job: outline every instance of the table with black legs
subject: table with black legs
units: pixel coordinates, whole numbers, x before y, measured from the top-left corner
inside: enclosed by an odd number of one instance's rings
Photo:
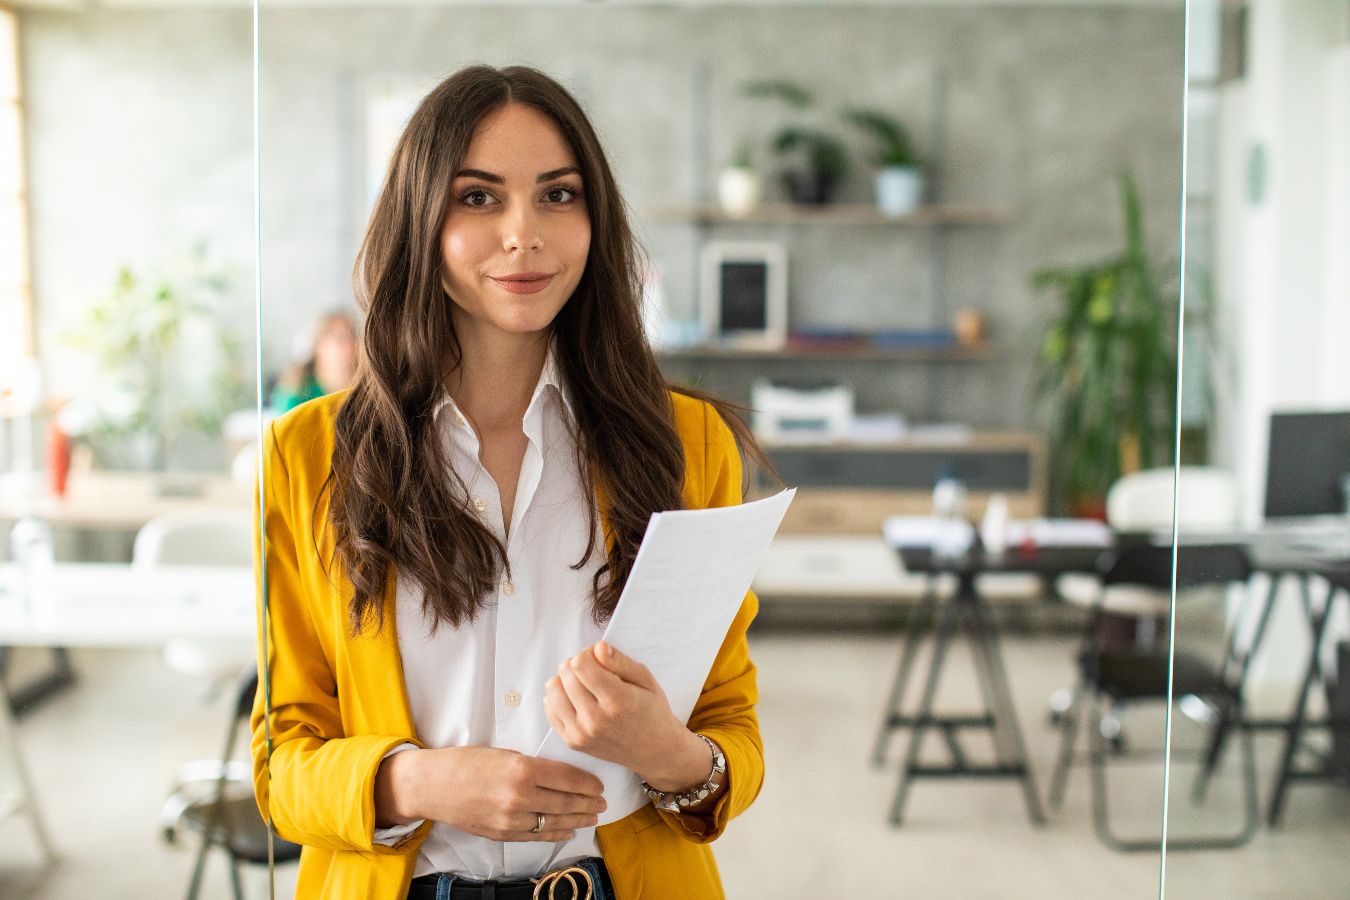
[[[874,750],[873,763],[882,765],[892,732],[903,728],[912,730],[890,813],[890,823],[900,825],[912,782],[920,778],[970,778],[1017,779],[1021,783],[1030,821],[1040,826],[1044,818],[1024,744],[995,628],[977,583],[979,575],[1011,572],[1036,574],[1048,580],[1068,572],[1095,572],[1103,547],[1046,547],[1025,554],[1015,549],[998,555],[984,553],[978,546],[957,557],[936,556],[930,549],[895,548],[908,571],[929,575],[929,588],[921,599],[908,630]],[[946,714],[935,711],[936,690],[948,649],[959,628],[970,643],[983,709],[968,714]],[[904,697],[925,631],[935,626],[934,645],[918,706],[911,714],[903,711]],[[961,732],[983,730],[991,734],[995,759],[994,764],[973,764],[967,757],[958,738]],[[944,765],[925,764],[920,761],[924,737],[931,728],[941,734],[951,761]],[[933,585],[941,573],[955,576],[956,590],[941,598]]]
[[[1282,583],[1291,578],[1297,581],[1303,609],[1309,628],[1310,644],[1300,689],[1289,717],[1254,721],[1252,727],[1284,732],[1281,761],[1275,775],[1267,811],[1267,825],[1274,827],[1280,824],[1289,787],[1296,781],[1350,780],[1350,773],[1338,772],[1330,759],[1322,759],[1315,765],[1300,765],[1300,758],[1311,754],[1305,734],[1312,729],[1326,730],[1347,724],[1334,719],[1330,712],[1325,718],[1310,718],[1308,707],[1312,692],[1325,678],[1321,663],[1328,623],[1338,603],[1350,601],[1350,560],[1341,553],[1315,552],[1282,546],[1281,542],[1258,539],[1249,547],[1254,567],[1270,576],[1271,584],[1259,613],[1255,631],[1242,663],[1242,676],[1246,676],[1251,659],[1259,649]],[[1321,604],[1316,603],[1310,581],[1315,576],[1326,582],[1326,592]]]

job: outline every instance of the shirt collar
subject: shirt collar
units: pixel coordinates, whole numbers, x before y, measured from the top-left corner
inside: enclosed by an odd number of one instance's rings
[[[551,387],[557,394],[561,402],[561,407],[569,419],[575,424],[575,414],[572,403],[572,395],[562,371],[557,354],[556,339],[550,339],[543,367],[538,381],[532,393],[527,413],[539,400],[541,394]],[[459,409],[449,392],[442,386],[439,390],[439,396],[432,409],[433,420],[437,419],[447,408],[458,415]]]

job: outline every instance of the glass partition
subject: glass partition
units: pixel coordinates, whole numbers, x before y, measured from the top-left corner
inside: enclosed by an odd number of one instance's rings
[[[600,634],[568,624],[545,639],[549,604],[577,600],[529,579],[533,556],[511,556],[510,529],[537,527],[539,498],[576,466],[550,463],[530,424],[538,409],[495,433],[478,415],[507,407],[501,396],[460,394],[452,349],[442,346],[452,406],[426,371],[451,322],[495,313],[450,305],[472,294],[531,318],[522,288],[474,294],[474,279],[562,265],[555,226],[571,194],[474,177],[448,191],[443,158],[402,139],[419,102],[469,64],[534,66],[564,86],[594,127],[643,256],[628,294],[640,294],[646,335],[662,377],[738,403],[779,477],[799,492],[754,582],[759,611],[745,643],[754,662],[766,775],[756,800],[713,846],[727,895],[776,898],[833,889],[862,896],[909,893],[1151,896],[1158,888],[1166,704],[1120,706],[1101,693],[1085,649],[1097,644],[1165,648],[1167,601],[1146,615],[1104,608],[1099,562],[1117,541],[1106,492],[1124,473],[1172,465],[1185,21],[1182,3],[928,7],[905,4],[634,4],[351,9],[264,3],[261,12],[262,379],[276,450],[266,454],[274,816],[281,838],[359,844],[366,832],[331,836],[300,808],[323,792],[299,773],[297,732],[367,737],[362,766],[392,772],[402,737],[434,747],[505,746],[531,755],[538,744],[553,666]],[[499,531],[514,569],[488,580],[483,618],[434,639],[424,632],[414,585],[391,578],[377,595],[393,625],[354,639],[347,628],[352,595],[330,505],[342,490],[349,548],[391,544],[390,522],[452,544],[445,522],[466,514]],[[407,871],[377,860],[362,879],[456,870],[472,878],[535,875],[549,866],[523,834],[501,849],[440,827]],[[649,804],[632,821],[554,848],[553,862],[602,851],[616,885],[632,885],[631,848],[672,836]],[[553,147],[545,137],[493,143],[492,129],[450,105],[427,145],[524,172],[511,147]],[[598,388],[577,369],[631,345],[574,342],[558,352],[590,435]],[[468,676],[481,717],[435,719],[436,686],[467,659],[487,666]],[[591,278],[604,277],[596,246],[614,248],[602,179],[588,178]],[[442,520],[430,514],[428,480],[450,481],[446,467],[467,481]],[[318,857],[277,866],[279,894],[329,871]],[[757,755],[710,725],[728,747],[729,779],[757,780]],[[351,322],[361,347],[359,411],[337,390],[351,353]],[[324,486],[336,433],[343,433],[346,477]],[[364,495],[401,510],[388,522],[347,502]],[[307,695],[334,720],[305,723],[296,708]],[[427,475],[434,436],[457,462]],[[1114,846],[1099,821],[1108,814],[1134,852]],[[537,679],[520,640],[551,662]],[[750,496],[774,493],[773,477],[758,471]],[[421,669],[436,645],[457,662]],[[1171,522],[1169,489],[1149,526]],[[502,464],[502,433],[525,474]],[[446,256],[456,282],[435,292]],[[408,301],[411,281],[436,296]]]
[[[1350,555],[1346,473],[1350,466],[1350,398],[1344,349],[1349,278],[1344,251],[1350,212],[1346,159],[1350,122],[1350,11],[1342,4],[1283,4],[1254,0],[1237,8],[1193,1],[1188,96],[1192,134],[1187,172],[1186,341],[1178,501],[1179,579],[1174,620],[1175,673],[1166,880],[1170,894],[1218,893],[1234,897],[1289,895],[1329,898],[1343,893],[1348,868],[1342,849],[1350,826],[1347,755],[1347,561]],[[1222,852],[1180,853],[1197,840],[1220,844]]]
[[[251,524],[254,381],[250,68],[247,11],[8,5],[0,7],[0,549],[0,824],[4,831],[0,892],[6,896],[163,896],[187,889],[204,823],[195,804],[211,790],[242,677],[255,668]],[[231,799],[251,794],[246,779],[227,786]],[[223,861],[212,859],[205,873],[224,877]]]

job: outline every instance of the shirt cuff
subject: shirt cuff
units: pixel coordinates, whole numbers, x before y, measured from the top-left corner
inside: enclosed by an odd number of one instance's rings
[[[375,828],[372,837],[373,843],[389,846],[395,846],[414,832],[426,820],[418,820],[411,823],[383,828]],[[406,742],[391,749],[382,757],[382,761],[399,752],[410,749],[418,749],[415,744]]]

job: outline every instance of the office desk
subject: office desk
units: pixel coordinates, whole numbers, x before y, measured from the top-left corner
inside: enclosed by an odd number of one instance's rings
[[[25,646],[131,648],[158,647],[175,637],[250,638],[255,634],[255,580],[251,567],[179,566],[140,570],[124,564],[58,563],[33,592],[16,564],[0,564],[0,647]],[[25,772],[8,704],[0,701],[0,753],[19,774],[19,789],[11,795],[0,795],[0,822],[12,813],[27,812],[45,856],[53,855],[33,785]],[[73,683],[73,672],[64,664],[38,683],[11,693],[14,705],[21,708],[34,699]]]
[[[115,648],[158,647],[176,637],[247,637],[255,634],[256,585],[252,568],[233,566],[166,566],[140,570],[128,564],[86,563],[57,563],[52,570],[49,583],[33,597],[23,592],[21,574],[16,564],[0,564],[0,646],[110,647]]]
[[[1096,572],[1103,545],[1043,547],[1026,554],[1014,549],[994,556],[977,547],[956,558],[936,556],[930,549],[895,547],[908,571],[956,576],[957,588],[941,602],[932,586],[921,599],[907,636],[873,755],[874,765],[883,763],[890,732],[900,728],[913,729],[889,816],[892,825],[900,825],[910,786],[915,778],[952,777],[1014,778],[1020,780],[1031,823],[1044,824],[1044,818],[1026,752],[996,634],[977,586],[978,575],[997,573],[1031,573],[1050,579],[1069,572]],[[972,648],[984,710],[970,715],[935,714],[934,707],[936,690],[946,652],[958,626],[965,632]],[[936,616],[937,624],[933,654],[918,708],[912,715],[902,712],[904,694],[924,631]],[[958,739],[962,730],[990,730],[997,760],[993,765],[972,765],[967,761]],[[952,762],[947,765],[920,765],[923,738],[930,727],[940,730]]]
[[[0,522],[12,522],[31,513],[53,524],[74,529],[135,531],[160,513],[199,506],[223,506],[247,509],[254,503],[252,488],[234,481],[227,475],[212,473],[165,473],[97,471],[83,474],[72,474],[65,498],[58,498],[44,489],[31,496],[18,496],[0,492]]]

